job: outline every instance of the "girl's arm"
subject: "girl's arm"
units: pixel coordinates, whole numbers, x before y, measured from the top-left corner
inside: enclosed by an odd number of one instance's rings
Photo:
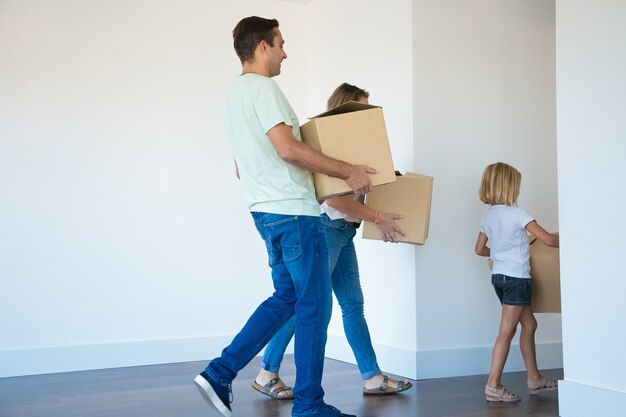
[[[534,220],[525,225],[525,229],[533,235],[537,237],[541,242],[548,246],[553,247],[559,247],[559,235],[549,233],[543,228]]]
[[[480,256],[490,257],[490,251],[489,247],[486,246],[488,238],[487,237],[483,232],[479,232],[475,247],[475,253]]]

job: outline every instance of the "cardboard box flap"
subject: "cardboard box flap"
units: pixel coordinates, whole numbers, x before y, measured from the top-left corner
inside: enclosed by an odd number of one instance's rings
[[[335,108],[325,112],[319,114],[308,119],[312,119],[341,114],[352,112],[376,108],[381,108],[381,106],[377,106],[358,102],[354,101],[349,101]]]

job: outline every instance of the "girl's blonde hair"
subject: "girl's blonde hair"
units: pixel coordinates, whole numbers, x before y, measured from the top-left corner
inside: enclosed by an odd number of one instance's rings
[[[360,97],[369,98],[369,92],[356,86],[347,83],[343,83],[335,89],[329,98],[327,102],[327,110],[331,110],[340,105],[345,103],[349,101],[359,101]]]
[[[497,162],[486,167],[483,174],[479,191],[479,199],[486,204],[493,205],[502,204],[512,206],[517,204],[517,199],[520,193],[522,175],[519,171],[510,165],[501,162]]]

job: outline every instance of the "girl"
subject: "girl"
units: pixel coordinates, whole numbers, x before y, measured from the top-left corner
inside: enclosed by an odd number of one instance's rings
[[[545,244],[552,247],[559,247],[559,236],[547,232],[522,208],[517,207],[517,199],[520,193],[521,175],[513,166],[498,162],[487,167],[484,171],[479,192],[480,200],[490,206],[481,219],[481,228],[475,246],[476,255],[489,257],[492,262],[492,283],[502,306],[502,312],[499,332],[492,353],[492,361],[488,379],[484,392],[487,401],[500,402],[518,402],[521,398],[500,384],[503,370],[518,323],[521,323],[520,348],[527,372],[527,384],[530,394],[536,394],[541,391],[557,389],[557,381],[542,376],[537,369],[535,346],[535,334],[537,323],[530,306],[531,302],[532,286],[530,272],[528,231]]]

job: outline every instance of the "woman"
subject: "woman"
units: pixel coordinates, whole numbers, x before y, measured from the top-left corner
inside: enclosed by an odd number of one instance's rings
[[[321,204],[321,217],[325,239],[329,250],[329,262],[333,291],[341,307],[345,334],[356,358],[361,377],[364,381],[363,395],[379,395],[394,394],[408,389],[413,385],[408,381],[397,381],[384,375],[379,368],[364,315],[364,302],[359,277],[358,264],[353,239],[362,220],[375,223],[386,242],[397,242],[397,234],[405,235],[395,221],[403,217],[402,215],[378,212],[366,206],[362,199],[352,195],[329,198]],[[293,399],[291,387],[286,386],[278,374],[285,350],[294,334],[294,320],[292,317],[267,345],[261,364],[261,369],[252,386],[258,391],[275,399]],[[369,92],[344,82],[332,94],[328,100],[327,106],[328,111],[348,101],[356,101],[368,104]]]

